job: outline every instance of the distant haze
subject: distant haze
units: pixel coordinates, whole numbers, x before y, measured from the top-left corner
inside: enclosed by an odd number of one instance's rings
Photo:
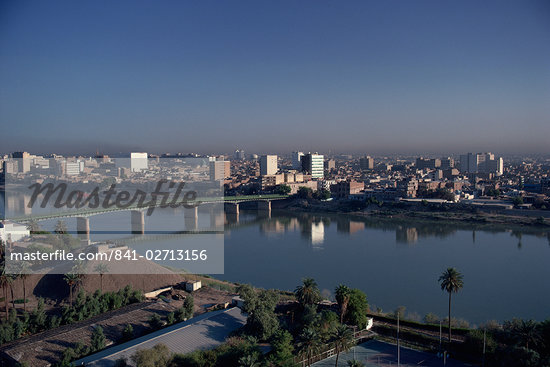
[[[550,1],[343,1],[93,1],[31,1],[5,1],[0,4],[0,152],[22,150],[33,152],[82,153],[130,151],[167,152],[227,152],[239,148],[252,152],[316,151],[380,153],[490,151],[502,153],[550,153]]]

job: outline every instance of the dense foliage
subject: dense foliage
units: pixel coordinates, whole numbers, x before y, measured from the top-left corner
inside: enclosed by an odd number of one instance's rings
[[[15,340],[26,334],[32,334],[64,325],[84,320],[89,318],[124,306],[133,303],[140,302],[143,297],[141,291],[136,290],[132,290],[129,285],[117,292],[111,292],[101,293],[99,290],[92,294],[86,295],[82,289],[79,293],[73,305],[68,305],[62,308],[61,315],[49,314],[45,312],[43,299],[39,299],[36,309],[29,313],[25,311],[22,316],[18,316],[14,309],[11,309],[9,318],[0,324],[0,344]]]

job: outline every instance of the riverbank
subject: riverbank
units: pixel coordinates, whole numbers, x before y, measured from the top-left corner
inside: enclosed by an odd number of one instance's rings
[[[506,228],[516,227],[525,230],[528,226],[537,231],[550,232],[550,211],[537,211],[514,209],[510,210],[489,210],[477,208],[466,204],[439,204],[392,202],[368,205],[364,203],[350,200],[341,200],[321,201],[313,199],[306,199],[290,198],[275,204],[272,208],[295,213],[300,213],[338,215],[342,214],[362,218],[382,218],[396,220],[419,221],[426,222],[435,221],[439,223],[465,223],[469,229],[482,228],[493,226],[506,226]],[[542,212],[548,216],[540,215]]]

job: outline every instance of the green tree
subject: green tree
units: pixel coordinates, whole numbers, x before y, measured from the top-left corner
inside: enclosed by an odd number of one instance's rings
[[[298,188],[297,195],[300,198],[308,199],[312,198],[313,194],[313,190],[312,189],[308,187],[303,186]]]
[[[259,357],[257,353],[253,353],[240,357],[238,363],[239,363],[239,367],[255,367],[259,366]]]
[[[311,358],[317,353],[319,353],[321,346],[321,341],[319,335],[315,329],[311,328],[307,328],[299,335],[298,349],[301,355],[306,358],[306,362],[307,366],[311,366]]]
[[[452,293],[456,293],[463,288],[463,275],[454,268],[447,268],[442,274],[439,279],[441,290],[448,292],[449,296],[448,305],[448,335],[449,343],[451,343],[451,299]]]
[[[40,228],[38,222],[34,219],[32,219],[27,222],[27,228],[31,233],[32,234],[40,231]]]
[[[185,299],[183,305],[183,306],[185,313],[185,318],[187,318],[188,319],[193,317],[194,313],[194,300],[192,296],[190,295],[188,295]]]
[[[106,340],[102,327],[98,325],[94,330],[92,335],[91,342],[91,347],[94,352],[97,351],[101,350],[105,348]]]
[[[286,195],[290,194],[291,190],[291,187],[288,185],[286,185],[282,184],[277,187],[277,193],[281,195]]]
[[[361,362],[357,360],[348,360],[347,363],[348,367],[365,367],[365,365]]]
[[[335,297],[338,304],[340,308],[340,323],[343,323],[346,314],[349,301],[351,294],[351,289],[344,285],[340,284],[335,290]]]
[[[277,366],[291,366],[294,364],[293,359],[294,358],[293,353],[294,349],[293,342],[293,338],[291,334],[287,331],[283,329],[279,329],[272,337],[271,342],[272,352],[271,350],[270,360]]]
[[[530,350],[529,345],[535,346],[541,341],[541,337],[538,324],[533,320],[521,320],[518,324],[514,325],[513,332],[516,339],[518,343],[523,344],[527,350]]]
[[[72,273],[67,273],[69,274],[65,274],[64,279],[67,284],[69,287],[69,301],[72,306],[73,303],[73,291],[76,286],[80,281],[80,277],[78,274]]]
[[[154,330],[160,329],[163,325],[163,323],[159,315],[155,313],[150,318],[148,322],[151,328]]]
[[[54,231],[56,234],[60,235],[64,235],[68,233],[68,230],[65,222],[61,220],[58,220],[55,226]]]
[[[367,299],[365,293],[358,289],[352,289],[350,295],[350,299],[348,305],[348,310],[346,320],[347,323],[357,326],[361,329],[365,329],[367,322],[367,316],[368,304]]]
[[[6,273],[5,268],[5,263],[3,259],[2,258],[2,262],[0,265],[1,270],[0,277],[0,284],[2,287],[4,298],[5,319],[8,320],[9,312],[8,294],[8,290],[10,279],[10,275]]]
[[[245,329],[248,333],[262,340],[268,340],[279,328],[279,322],[274,311],[279,298],[277,292],[270,290],[262,290],[258,293],[249,285],[240,285],[237,290],[244,303],[242,311],[247,314],[247,322]]]
[[[319,290],[317,284],[313,278],[304,278],[302,281],[302,285],[297,286],[295,290],[295,294],[297,299],[303,306],[308,305],[312,305],[317,303],[321,301],[321,295]]]
[[[337,327],[332,336],[332,344],[335,349],[336,354],[335,367],[337,367],[340,353],[349,351],[354,344],[355,346],[355,341],[353,333],[351,329],[344,325],[341,325]]]
[[[109,272],[109,268],[108,264],[104,263],[100,263],[96,265],[94,269],[95,272],[99,273],[100,277],[100,289],[102,293],[103,291],[103,276],[104,274]]]
[[[167,366],[171,358],[171,353],[169,349],[166,345],[160,343],[149,349],[138,350],[131,358],[135,365],[139,367],[163,367]]]
[[[131,324],[127,324],[124,328],[122,334],[122,341],[128,341],[133,339],[134,337],[134,330],[132,325]]]
[[[515,198],[514,196],[513,202],[512,200],[514,206],[518,206],[524,203],[523,198],[522,196],[516,196]]]
[[[175,313],[173,312],[169,312],[166,317],[166,322],[168,325],[172,325],[175,321]]]
[[[317,190],[313,196],[317,199],[320,200],[326,200],[330,198],[331,196],[331,192],[327,190],[323,189],[319,189],[321,190]]]
[[[27,301],[26,296],[26,279],[28,278],[30,271],[30,264],[27,262],[22,262],[19,264],[18,275],[20,280],[21,278],[23,293],[23,298],[24,312],[26,312],[26,305]]]

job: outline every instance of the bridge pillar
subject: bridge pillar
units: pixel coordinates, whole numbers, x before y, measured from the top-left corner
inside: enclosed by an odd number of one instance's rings
[[[225,203],[224,208],[226,213],[235,214],[239,214],[239,203]]]
[[[260,217],[264,217],[271,218],[271,201],[267,200],[269,201],[258,201],[257,204],[258,214]]]
[[[198,229],[198,206],[196,206],[192,208],[184,208],[184,216],[185,226],[186,230],[190,230],[194,231]]]
[[[90,239],[90,227],[89,218],[87,217],[78,217],[76,218],[77,230],[77,234],[79,239],[83,241],[89,241]]]
[[[132,210],[131,213],[131,230],[132,234],[144,234],[145,230],[145,226],[144,213],[143,211],[136,210]]]

